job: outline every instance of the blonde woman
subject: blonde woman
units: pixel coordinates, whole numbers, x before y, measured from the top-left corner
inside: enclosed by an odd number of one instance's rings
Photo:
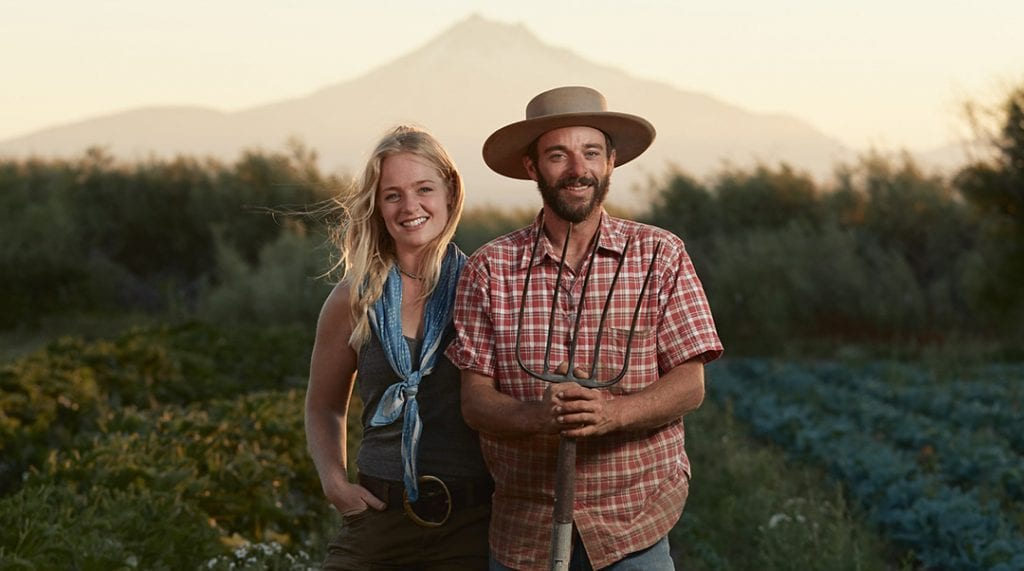
[[[326,299],[318,323],[306,402],[306,436],[326,497],[344,518],[343,528],[329,547],[323,569],[486,569],[488,558],[487,532],[493,486],[480,452],[477,434],[464,424],[459,405],[459,372],[443,354],[453,337],[452,312],[456,284],[466,257],[451,241],[463,208],[463,187],[460,174],[447,152],[433,136],[418,127],[398,126],[383,137],[367,163],[361,180],[339,198],[344,222],[333,234],[346,275]],[[365,406],[362,416],[363,436],[357,458],[358,481],[348,482],[346,459],[346,422],[354,386]]]

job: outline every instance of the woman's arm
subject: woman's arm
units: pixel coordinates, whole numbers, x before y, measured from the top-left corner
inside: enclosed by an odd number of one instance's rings
[[[357,354],[349,344],[352,322],[348,288],[340,285],[334,288],[326,300],[320,313],[310,367],[310,373],[305,405],[305,429],[308,447],[317,470],[325,496],[344,515],[363,511],[368,508],[384,509],[385,505],[364,488],[348,481],[347,466],[347,418],[355,377]]]

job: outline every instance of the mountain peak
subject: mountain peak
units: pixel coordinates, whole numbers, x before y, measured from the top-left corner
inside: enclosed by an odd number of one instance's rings
[[[463,38],[478,39],[494,37],[495,35],[502,36],[512,36],[527,37],[536,40],[536,36],[525,27],[521,22],[514,23],[507,23],[486,18],[476,13],[472,13],[462,20],[457,22],[439,34],[438,38],[448,37],[453,38]]]
[[[585,78],[599,76],[610,70],[604,65],[588,61],[569,50],[546,43],[520,23],[512,24],[491,20],[474,13],[443,31],[417,50],[377,70],[386,74],[396,73],[412,80],[445,80],[463,83],[462,90],[475,89],[475,85],[486,78],[489,82],[506,83],[512,78],[522,86],[522,92],[516,95],[521,98],[538,86],[544,88],[568,82],[589,83]],[[566,70],[581,77],[566,77]]]
[[[510,24],[488,19],[474,12],[442,32],[426,44],[421,51],[428,51],[438,49],[446,51],[453,50],[467,50],[471,52],[487,46],[503,46],[517,48],[528,46],[534,47],[544,45],[541,41],[521,23]]]

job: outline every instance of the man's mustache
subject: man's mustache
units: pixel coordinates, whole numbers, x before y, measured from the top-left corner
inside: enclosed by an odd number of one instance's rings
[[[569,186],[596,186],[596,179],[591,177],[583,176],[581,177],[568,177],[560,179],[557,184],[557,188],[563,188]]]

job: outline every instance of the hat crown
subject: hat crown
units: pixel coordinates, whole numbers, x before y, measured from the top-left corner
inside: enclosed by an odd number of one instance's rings
[[[597,90],[583,86],[564,86],[548,90],[532,98],[526,107],[526,119],[509,124],[492,133],[484,143],[482,151],[484,160],[491,169],[500,174],[514,178],[528,180],[532,177],[526,168],[524,159],[528,154],[531,143],[547,132],[568,127],[589,127],[602,131],[614,143],[616,167],[627,163],[643,153],[655,139],[656,131],[649,121],[638,116],[620,112],[609,111],[605,97]]]
[[[607,112],[607,101],[601,93],[589,87],[577,86],[567,86],[549,90],[534,97],[528,104],[526,108],[526,119],[528,120],[556,115],[584,113]]]

